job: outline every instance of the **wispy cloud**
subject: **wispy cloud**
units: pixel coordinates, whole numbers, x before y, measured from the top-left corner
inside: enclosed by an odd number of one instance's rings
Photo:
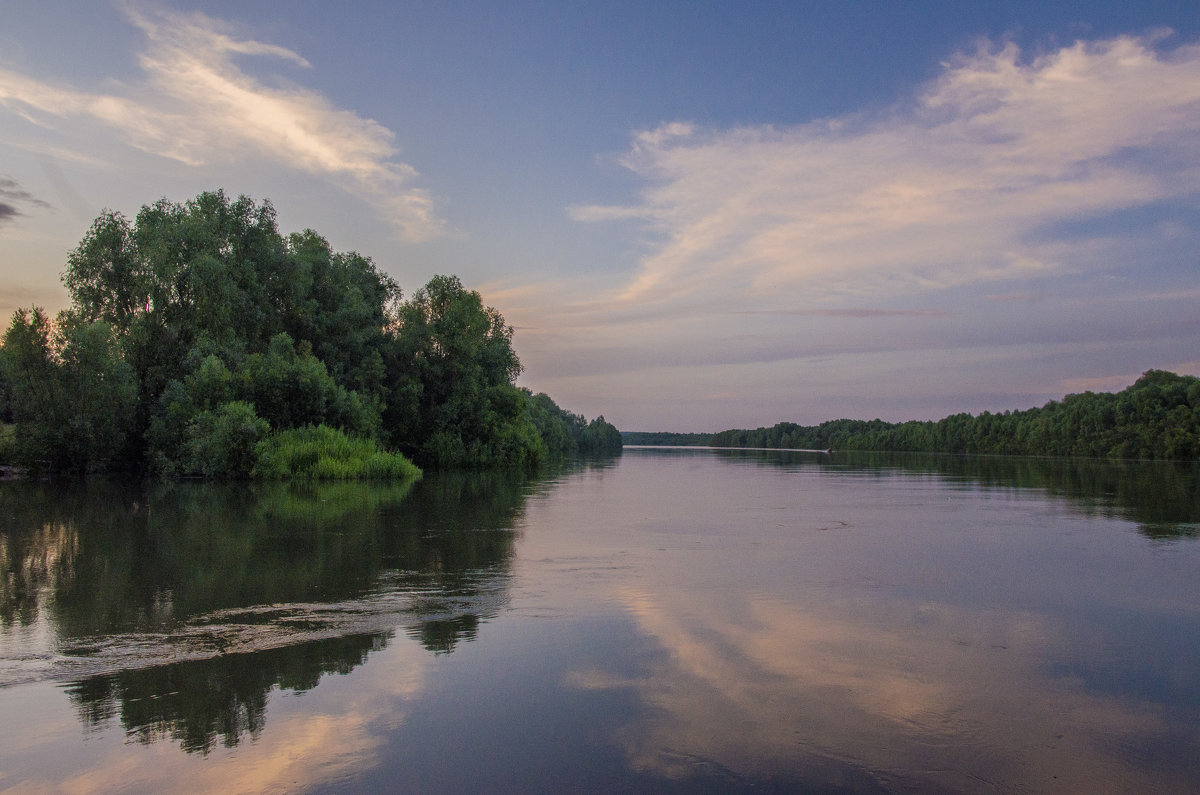
[[[621,163],[647,182],[640,201],[632,206],[574,208],[571,215],[579,220],[642,219],[654,239],[620,298],[634,303],[692,299],[698,294],[721,295],[725,301],[778,301],[797,294],[869,297],[1013,278],[1033,278],[1110,264],[1084,241],[1050,240],[1042,231],[1056,222],[1091,217],[1195,195],[1200,164],[1200,45],[1163,50],[1157,38],[1122,37],[1106,41],[1083,42],[1027,60],[1015,44],[985,44],[946,63],[942,75],[913,100],[871,117],[840,118],[786,128],[763,126],[705,130],[677,122],[637,134]]]
[[[1186,359],[1196,337],[1183,296],[1194,281],[1194,218],[1200,195],[1200,45],[1160,34],[1081,42],[1028,55],[1014,44],[986,42],[946,60],[938,76],[886,108],[792,126],[750,125],[720,128],[676,121],[634,134],[619,161],[640,183],[636,199],[616,205],[569,208],[576,221],[617,223],[640,237],[641,252],[620,275],[561,283],[548,295],[517,288],[493,296],[519,324],[538,327],[518,339],[530,379],[547,381],[574,406],[618,402],[626,391],[655,395],[638,417],[607,414],[628,427],[697,428],[748,427],[785,418],[815,422],[840,416],[933,418],[957,411],[1027,407],[1062,395],[1061,379],[1134,373]],[[709,393],[736,396],[736,409],[701,399]]]
[[[886,318],[899,317],[944,318],[954,317],[955,313],[947,310],[929,309],[889,309],[865,307],[849,308],[833,309],[792,309],[742,310],[734,313],[744,315],[767,315],[803,317],[850,318]]]
[[[406,240],[420,241],[437,235],[443,228],[430,193],[411,184],[418,173],[409,165],[395,159],[394,133],[375,121],[334,105],[323,94],[276,79],[271,86],[241,68],[238,60],[247,57],[272,58],[303,69],[310,66],[302,56],[286,48],[238,36],[219,21],[201,14],[129,8],[128,17],[146,36],[147,45],[138,57],[144,79],[101,93],[54,85],[11,71],[0,70],[0,106],[47,129],[82,118],[99,122],[139,149],[193,166],[260,158],[322,176],[369,199]]]
[[[0,226],[5,224],[20,216],[25,214],[21,209],[22,205],[32,206],[49,209],[50,205],[46,202],[41,200],[22,188],[20,184],[8,176],[0,175]]]

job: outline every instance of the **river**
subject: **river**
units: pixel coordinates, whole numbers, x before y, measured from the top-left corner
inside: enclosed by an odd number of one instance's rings
[[[1010,458],[645,448],[629,448],[615,459],[576,462],[533,478],[507,474],[431,474],[411,484],[0,483],[0,790],[94,792],[638,791],[1059,792],[1197,791],[1200,776],[1200,467],[1187,465]]]

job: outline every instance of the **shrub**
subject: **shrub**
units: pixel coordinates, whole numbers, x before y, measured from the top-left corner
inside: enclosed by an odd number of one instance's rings
[[[257,462],[251,473],[253,477],[263,479],[402,479],[419,477],[421,470],[401,454],[384,451],[374,440],[348,436],[340,430],[323,425],[277,431],[259,442],[256,448]]]
[[[257,445],[271,430],[267,421],[257,416],[252,405],[243,401],[229,401],[215,409],[202,411],[190,421],[186,429],[183,459],[180,468],[186,474],[195,474],[207,477],[246,478],[254,468],[257,460]]]

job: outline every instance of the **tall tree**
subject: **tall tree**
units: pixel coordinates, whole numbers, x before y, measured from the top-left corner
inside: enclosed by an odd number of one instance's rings
[[[180,204],[163,199],[142,207],[132,221],[118,212],[103,211],[68,258],[64,279],[74,307],[53,323],[39,310],[18,312],[0,353],[0,413],[13,421],[24,460],[49,460],[57,468],[92,467],[117,458],[162,472],[226,475],[252,472],[255,445],[270,435],[323,424],[347,435],[405,450],[429,464],[478,466],[531,463],[546,455],[546,444],[533,421],[534,406],[513,382],[521,370],[505,319],[453,276],[437,276],[405,303],[395,282],[361,254],[336,252],[312,229],[282,237],[272,205],[215,191]],[[575,444],[585,437],[610,439],[609,427],[558,418]]]
[[[132,458],[136,441],[130,436],[136,392],[132,370],[122,357],[111,329],[105,321],[86,321],[69,313],[61,313],[53,323],[40,309],[16,311],[0,349],[0,368],[8,385],[10,408],[16,428],[15,457],[19,462],[32,467],[45,466],[56,470],[85,471]]]
[[[437,276],[400,305],[388,363],[392,395],[384,419],[394,445],[422,461],[439,465],[531,463],[545,456],[546,448],[527,414],[525,397],[513,384],[522,367],[511,345],[512,329],[494,308],[484,306],[478,292],[466,290],[456,276]]]

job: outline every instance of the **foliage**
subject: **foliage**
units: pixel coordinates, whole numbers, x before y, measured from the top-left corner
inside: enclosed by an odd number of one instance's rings
[[[250,402],[275,428],[325,420],[366,436],[377,434],[383,381],[382,352],[399,288],[368,259],[354,253],[337,254],[311,229],[285,239],[277,230],[273,206],[242,197],[233,202],[220,191],[201,195],[182,205],[163,200],[143,207],[133,223],[119,213],[104,211],[69,257],[64,280],[80,318],[106,321],[120,340],[124,360],[134,369],[138,390],[135,434],[147,440],[146,462],[162,468],[194,413],[170,404],[182,395],[178,384],[186,384],[209,356],[215,356],[235,375],[230,395]]]
[[[436,276],[399,307],[389,360],[392,399],[384,417],[393,444],[420,462],[440,467],[518,465],[530,465],[546,458],[547,448],[525,409],[523,394],[512,383],[522,368],[511,346],[512,330],[494,308],[484,306],[478,292],[466,290],[456,276]]]
[[[0,425],[7,426],[11,426],[13,420],[11,390],[9,377],[5,367],[0,362]],[[3,357],[2,341],[0,341],[0,357]],[[1,452],[0,454],[0,460],[5,460]]]
[[[586,453],[611,453],[620,452],[622,445],[621,433],[601,415],[588,422],[578,441],[580,451]]]
[[[770,428],[723,431],[712,436],[713,446],[869,450],[1064,456],[1165,460],[1200,460],[1200,379],[1152,369],[1120,393],[1077,393],[1037,408],[1006,413],[958,414],[933,422],[888,423],[881,420],[863,421],[841,419],[810,427],[782,422]]]
[[[589,422],[581,415],[574,414],[561,408],[545,393],[533,394],[530,390],[524,389],[528,414],[550,453],[557,456],[576,454],[609,454],[621,451],[622,442],[621,433],[601,416]]]
[[[10,452],[13,462],[29,467],[71,471],[95,470],[128,457],[135,388],[132,370],[120,355],[119,347],[109,325],[103,321],[87,322],[70,313],[61,313],[55,321],[50,321],[42,310],[35,308],[15,312],[0,351],[0,370],[3,374],[8,411],[15,426]]]
[[[641,432],[631,432],[620,432],[624,443],[632,445],[671,446],[709,446],[712,442],[714,434],[708,433]]]
[[[405,302],[395,282],[359,253],[337,253],[313,230],[282,236],[271,204],[216,191],[178,205],[165,199],[143,207],[132,221],[118,212],[103,211],[68,258],[64,279],[74,307],[52,322],[37,308],[16,313],[0,353],[0,421],[14,424],[13,440],[3,453],[14,462],[66,471],[132,466],[166,474],[242,477],[253,469],[260,440],[294,429],[323,426],[400,451],[427,464],[444,467],[531,466],[565,444],[555,434],[565,431],[573,448],[612,447],[615,430],[600,418],[579,429],[573,417],[563,430],[556,405],[549,424],[514,382],[521,369],[505,319],[453,276],[437,276]]]
[[[401,454],[385,452],[374,440],[351,437],[336,429],[323,425],[317,425],[277,432],[259,442],[256,449],[257,461],[251,474],[258,479],[278,479],[301,478],[328,480],[367,479],[407,479],[419,476],[421,471]]]
[[[307,345],[298,352],[290,336],[283,332],[273,337],[266,353],[247,356],[233,380],[232,388],[236,395],[254,404],[257,409],[275,428],[293,428],[328,422],[357,435],[373,437],[378,433],[380,420],[377,406],[336,382],[328,372],[325,363],[312,354]]]
[[[257,415],[253,405],[244,401],[229,401],[213,409],[203,410],[189,421],[185,432],[183,452],[179,465],[181,473],[213,477],[244,478],[250,475],[257,462],[257,446],[270,430],[269,423]]]
[[[13,460],[14,452],[13,446],[15,441],[15,426],[7,423],[0,423],[0,462]]]

